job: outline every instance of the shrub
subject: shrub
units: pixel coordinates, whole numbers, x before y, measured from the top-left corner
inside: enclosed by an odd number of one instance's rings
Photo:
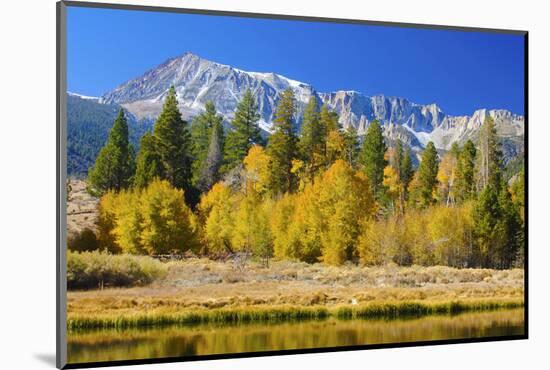
[[[68,236],[67,244],[68,250],[73,251],[93,251],[98,249],[99,245],[98,239],[93,231],[90,228],[86,228],[81,231],[73,233]]]
[[[69,251],[67,255],[67,285],[68,289],[85,289],[108,286],[117,287],[149,284],[156,279],[164,276],[167,271],[167,267],[160,262],[150,257],[143,256],[121,255],[112,255],[105,252],[94,251],[92,252],[75,252]]]

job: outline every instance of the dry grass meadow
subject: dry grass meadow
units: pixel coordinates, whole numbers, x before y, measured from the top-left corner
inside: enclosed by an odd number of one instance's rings
[[[458,269],[440,266],[430,267],[400,267],[393,265],[381,267],[361,267],[353,265],[339,267],[283,261],[271,263],[268,268],[258,263],[250,262],[246,264],[214,261],[200,258],[192,258],[164,263],[167,270],[163,277],[146,286],[123,288],[110,288],[80,291],[69,291],[68,296],[68,320],[85,321],[91,318],[112,320],[139,316],[180,315],[212,311],[235,312],[275,309],[282,310],[333,310],[345,308],[357,309],[369,306],[419,304],[425,306],[459,304],[485,309],[497,308],[501,304],[523,305],[524,285],[524,270]]]

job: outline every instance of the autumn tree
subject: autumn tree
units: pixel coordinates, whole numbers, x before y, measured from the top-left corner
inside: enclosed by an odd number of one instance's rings
[[[202,196],[198,208],[203,227],[203,238],[204,250],[212,254],[221,254],[234,251],[231,242],[233,235],[234,225],[235,221],[234,218],[235,200],[229,187],[220,182],[211,187],[210,191]]]
[[[271,159],[264,149],[264,148],[258,145],[254,145],[250,149],[247,155],[243,160],[244,168],[244,180],[245,192],[253,191],[261,197],[262,197],[269,191],[270,173]]]
[[[153,254],[154,251],[149,251],[144,248],[141,237],[143,231],[142,222],[142,215],[140,205],[141,190],[125,190],[116,195],[116,208],[114,208],[114,219],[115,221],[112,233],[115,236],[116,244],[123,253],[132,254]]]
[[[457,168],[458,159],[456,154],[451,151],[445,154],[441,160],[437,174],[438,194],[439,200],[448,206],[456,203],[456,192]]]
[[[148,254],[162,254],[174,252],[182,252],[195,249],[198,242],[197,238],[198,234],[198,221],[190,208],[186,206],[183,190],[172,187],[169,182],[157,180],[152,182],[140,195],[140,226],[142,229],[140,237],[142,246]]]
[[[299,253],[296,249],[294,244],[289,236],[289,229],[292,224],[296,201],[296,195],[286,193],[281,198],[276,201],[271,210],[270,225],[273,240],[274,256],[278,259],[299,259]]]
[[[110,190],[105,193],[99,200],[97,208],[97,219],[96,223],[97,229],[97,237],[100,250],[104,250],[113,253],[119,253],[123,251],[117,241],[116,237],[113,231],[117,221],[118,196],[114,191]]]
[[[344,261],[357,258],[355,244],[363,226],[373,215],[375,207],[369,181],[363,173],[354,171],[349,165],[342,160],[338,160],[328,169],[314,186],[321,219],[323,223],[320,230],[320,236],[323,262],[328,264],[341,265]]]
[[[338,160],[344,158],[346,153],[346,142],[344,137],[341,131],[337,130],[332,130],[328,132],[325,145],[325,165],[328,167]]]
[[[175,188],[167,181],[155,179],[144,189],[137,189],[123,190],[118,193],[108,192],[100,201],[98,220],[98,226],[101,246],[113,252],[121,252],[135,254],[161,254],[173,252],[183,252],[196,248],[198,240],[198,224],[195,216],[185,204],[183,190]]]
[[[267,267],[269,259],[273,256],[273,245],[269,223],[269,215],[268,210],[258,194],[253,191],[250,191],[244,194],[241,194],[235,216],[235,221],[232,238],[232,245],[236,251],[242,251],[250,253],[260,258]]]

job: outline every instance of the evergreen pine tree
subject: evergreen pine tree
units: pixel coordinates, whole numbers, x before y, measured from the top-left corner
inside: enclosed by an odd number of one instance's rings
[[[373,120],[370,124],[367,130],[360,155],[360,163],[371,184],[373,193],[379,200],[382,194],[383,190],[384,169],[387,165],[387,161],[385,158],[385,153],[387,149],[382,132],[382,128],[377,120]]]
[[[150,133],[145,133],[142,137],[140,143],[140,149],[136,161],[136,173],[134,179],[133,185],[138,188],[144,188],[155,178],[160,178],[162,174],[161,171],[161,159],[157,151],[155,143],[155,137]]]
[[[430,141],[423,152],[418,174],[420,189],[419,187],[420,205],[424,207],[431,205],[434,201],[433,193],[437,183],[437,176],[439,167],[438,156],[434,143]]]
[[[404,189],[405,200],[407,198],[409,190],[409,186],[413,178],[414,174],[414,170],[412,165],[412,161],[410,148],[407,148],[404,153],[401,163],[400,174],[400,179]]]
[[[356,168],[358,157],[360,150],[360,145],[357,133],[357,130],[353,126],[349,126],[343,133],[344,145],[344,159],[352,168]]]
[[[340,126],[338,120],[338,116],[336,112],[329,111],[327,106],[324,103],[319,113],[319,119],[325,135],[334,130],[339,130]]]
[[[397,188],[398,208],[400,215],[404,214],[404,207],[406,199],[406,188],[408,184],[404,179],[404,175],[409,176],[409,172],[413,170],[404,167],[405,155],[402,142],[398,138],[393,154],[390,159],[390,164],[394,171],[398,184]],[[408,158],[408,166],[410,166],[410,158]]]
[[[260,117],[257,104],[251,90],[247,89],[242,99],[237,106],[234,119],[231,123],[233,129],[227,135],[225,149],[225,154],[226,166],[228,170],[240,164],[247,154],[251,146],[255,144],[263,145],[264,141],[261,135],[261,131],[258,125]]]
[[[306,174],[310,181],[311,181],[322,165],[325,141],[326,134],[320,120],[316,96],[311,96],[305,108],[303,118],[301,130],[301,134],[298,145],[301,158],[304,162],[306,167]]]
[[[127,188],[130,184],[134,169],[134,160],[128,137],[128,125],[123,111],[121,108],[111,130],[105,146],[101,149],[96,159],[94,166],[89,170],[88,179],[89,190],[92,194],[101,195],[108,190],[120,191],[122,189]]]
[[[479,149],[477,175],[478,185],[477,191],[479,191],[486,187],[489,183],[493,185],[498,192],[500,189],[502,177],[502,154],[496,133],[496,129],[493,118],[487,115],[482,126],[479,139]]]
[[[274,194],[281,194],[292,191],[295,187],[296,180],[292,171],[292,161],[297,157],[296,138],[294,131],[294,123],[296,110],[295,105],[295,100],[293,91],[289,88],[283,92],[276,111],[274,122],[274,132],[269,139],[267,148],[268,154],[271,158],[271,181],[270,188]]]
[[[501,190],[499,196],[499,202],[501,209],[502,215],[499,221],[500,225],[499,229],[503,231],[499,236],[500,236],[498,245],[497,256],[495,263],[495,267],[503,269],[508,269],[513,266],[523,239],[522,234],[523,233],[521,220],[519,211],[517,207],[512,201],[512,197],[505,183],[501,184]]]
[[[221,122],[216,122],[211,130],[210,141],[206,158],[203,163],[199,179],[198,178],[197,186],[202,193],[206,192],[210,190],[214,184],[220,180],[220,171],[223,161],[223,127]]]
[[[469,139],[464,145],[458,157],[457,166],[457,183],[456,185],[457,201],[466,201],[475,197],[475,172],[476,150],[474,143]]]
[[[191,127],[192,155],[193,159],[192,174],[192,183],[197,184],[201,175],[208,152],[213,127],[222,123],[223,117],[217,114],[215,106],[213,102],[209,101],[205,103],[205,111],[200,114],[193,119]]]
[[[191,187],[189,181],[191,170],[190,145],[190,139],[186,121],[182,119],[177,103],[175,89],[172,85],[164,102],[163,109],[154,126],[153,133],[155,137],[155,142],[156,150],[160,158],[161,166],[161,177],[169,181],[171,185],[177,188],[187,190]]]
[[[475,266],[479,266],[487,268],[492,267],[492,258],[493,249],[498,242],[499,236],[499,232],[503,232],[498,227],[502,214],[497,191],[491,183],[481,191],[473,211],[474,227],[474,232],[476,240],[476,252],[473,257]]]

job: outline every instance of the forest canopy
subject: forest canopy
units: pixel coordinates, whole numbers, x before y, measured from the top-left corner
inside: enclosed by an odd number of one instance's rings
[[[142,137],[139,151],[135,154],[130,140],[124,111],[120,111],[106,141],[88,175],[89,190],[100,197],[97,248],[115,253],[147,254],[184,253],[190,251],[213,258],[241,252],[268,263],[270,258],[339,265],[349,262],[370,265],[393,263],[400,265],[444,265],[459,267],[509,268],[523,265],[524,241],[524,177],[522,169],[509,181],[505,181],[505,168],[493,118],[486,116],[477,143],[469,140],[461,146],[455,144],[447,153],[440,153],[430,141],[417,158],[402,142],[387,143],[383,135],[383,126],[376,120],[369,123],[365,135],[361,138],[352,127],[344,129],[339,124],[337,114],[312,98],[299,118],[294,94],[290,88],[281,95],[275,114],[272,133],[266,141],[260,134],[258,108],[251,90],[247,91],[239,105],[229,129],[210,101],[204,112],[189,123],[183,120],[177,106],[175,90],[171,88],[152,132]],[[298,117],[301,122],[301,130],[296,129]]]

